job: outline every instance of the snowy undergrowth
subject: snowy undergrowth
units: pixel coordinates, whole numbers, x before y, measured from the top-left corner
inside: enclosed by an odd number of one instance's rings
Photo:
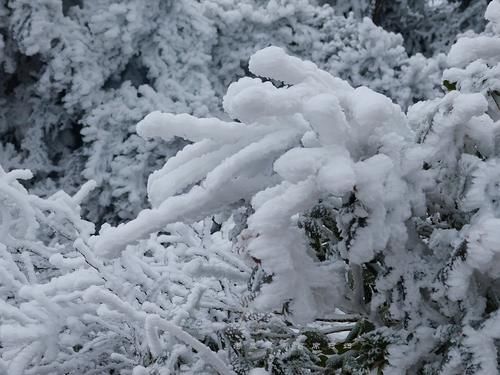
[[[223,329],[243,312],[240,296],[246,289],[252,270],[232,253],[228,233],[234,227],[229,220],[216,233],[210,234],[210,226],[202,222],[189,226],[180,223],[164,228],[169,232],[160,233],[132,247],[117,259],[107,262],[97,258],[87,244],[93,225],[80,219],[79,204],[92,187],[89,182],[74,198],[61,193],[44,200],[28,194],[16,179],[30,177],[26,171],[14,171],[7,174],[2,172],[1,193],[4,210],[2,216],[1,272],[2,278],[0,309],[1,372],[7,374],[51,374],[72,373],[99,374],[116,372],[140,374],[148,369],[149,373],[195,372],[201,373],[214,369],[221,373],[232,373],[224,360],[199,341],[212,342],[214,346],[221,345]]]

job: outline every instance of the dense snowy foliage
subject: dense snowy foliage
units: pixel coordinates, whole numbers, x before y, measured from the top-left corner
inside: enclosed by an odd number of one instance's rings
[[[0,374],[16,375],[95,374],[149,375],[158,374],[498,374],[500,366],[500,27],[500,0],[491,1],[486,11],[487,27],[461,35],[447,54],[408,56],[402,45],[410,40],[384,30],[363,16],[374,4],[364,1],[322,6],[307,0],[99,1],[0,1],[0,257]],[[426,13],[454,15],[450,34],[464,30],[454,22],[466,12],[474,15],[482,4],[398,1],[399,6],[424,4]],[[411,36],[403,14],[386,12],[397,20]],[[432,51],[446,48],[446,42],[427,40]]]
[[[331,8],[314,5],[305,0],[295,0],[286,6],[276,1],[189,0],[183,1],[46,1],[10,1],[0,8],[0,96],[0,133],[2,137],[0,161],[4,168],[30,168],[35,174],[34,192],[40,195],[50,194],[61,188],[72,193],[88,178],[99,183],[92,200],[84,207],[88,217],[99,223],[109,221],[114,223],[133,218],[145,203],[147,174],[160,167],[158,161],[171,156],[184,145],[177,142],[144,144],[134,132],[134,125],[148,113],[159,108],[177,113],[185,112],[201,116],[221,114],[220,102],[229,83],[246,74],[248,58],[257,50],[272,44],[284,47],[294,54],[314,61],[327,70],[348,80],[354,85],[365,85],[386,94],[405,107],[420,99],[437,96],[444,59],[428,60],[420,56],[408,57],[402,45],[402,38],[376,27],[368,19],[359,24],[355,19],[336,16]]]
[[[401,33],[404,38],[404,44],[410,55],[419,52],[429,56],[439,52],[446,52],[452,44],[456,41],[457,35],[470,29],[478,32],[483,30],[485,25],[484,12],[489,1],[485,0],[395,0],[391,1],[383,0],[352,0],[348,1],[338,0],[320,0],[320,3],[329,3],[338,11],[346,15],[351,13],[358,19],[365,17],[371,18],[375,24],[381,26],[386,30]]]

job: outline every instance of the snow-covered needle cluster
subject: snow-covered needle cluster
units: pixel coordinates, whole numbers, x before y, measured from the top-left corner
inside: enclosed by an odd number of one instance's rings
[[[106,374],[135,375],[198,374],[499,374],[500,362],[500,0],[491,1],[485,13],[487,24],[483,33],[466,32],[445,55],[407,56],[400,37],[376,26],[370,21],[335,14],[334,8],[311,1],[207,1],[95,3],[50,1],[0,3],[0,33],[7,27],[11,39],[0,36],[0,66],[11,78],[1,85],[0,112],[0,132],[13,138],[1,145],[0,190],[0,375]],[[64,185],[76,186],[82,180],[74,170],[90,180],[70,193],[39,194]],[[86,65],[84,52],[114,62],[115,66]],[[363,13],[379,4],[362,1],[349,8]],[[24,79],[14,64],[22,64],[21,54],[32,75]],[[53,137],[66,140],[61,149],[53,150],[46,142]],[[39,151],[35,178],[30,170],[11,168],[31,164]],[[43,106],[46,114],[29,124],[21,124]],[[75,127],[84,134],[83,144],[72,144]],[[33,112],[18,114],[28,104]],[[60,31],[49,27],[60,20]],[[157,9],[170,18],[158,18]],[[441,44],[432,42],[426,52]]]

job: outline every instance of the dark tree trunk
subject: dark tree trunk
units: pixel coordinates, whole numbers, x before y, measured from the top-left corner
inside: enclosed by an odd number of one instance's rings
[[[375,3],[372,14],[372,19],[374,23],[375,24],[379,26],[381,25],[383,17],[383,11],[385,0],[376,0]]]

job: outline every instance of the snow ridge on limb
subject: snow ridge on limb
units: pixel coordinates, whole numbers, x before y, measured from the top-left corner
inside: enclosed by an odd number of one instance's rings
[[[158,315],[149,315],[145,321],[145,329],[147,333],[148,343],[152,347],[152,351],[156,356],[161,354],[160,344],[155,331],[157,329],[161,329],[166,331],[187,344],[197,351],[203,359],[221,374],[228,375],[235,375],[235,372],[228,368],[224,362],[211,350],[206,346],[184,331],[172,323],[160,318]]]

